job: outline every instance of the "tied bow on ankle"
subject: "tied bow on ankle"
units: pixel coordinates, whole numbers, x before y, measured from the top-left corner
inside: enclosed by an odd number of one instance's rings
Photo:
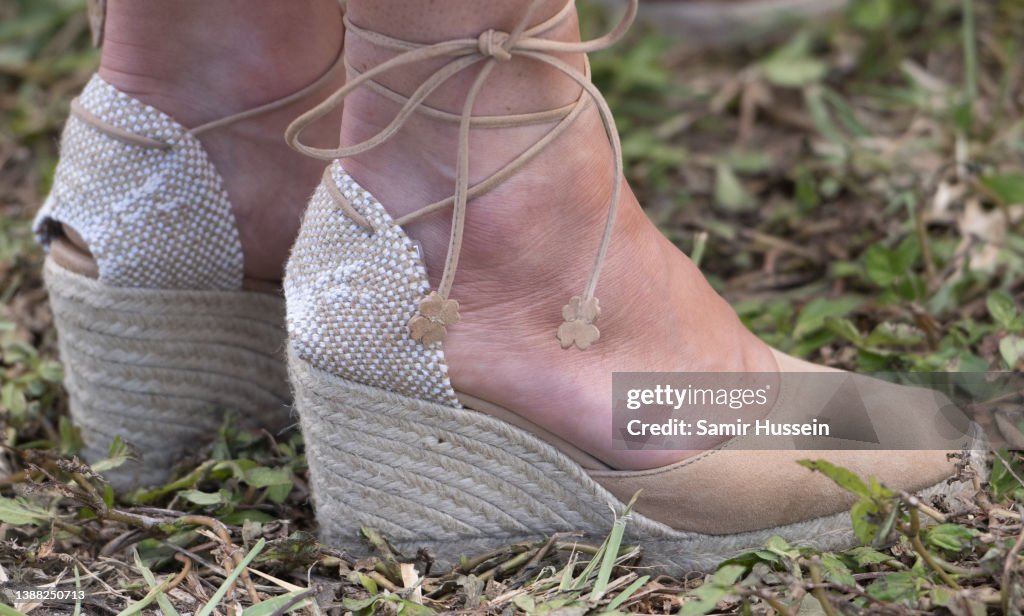
[[[492,57],[500,61],[509,61],[512,57],[511,52],[504,46],[508,44],[510,36],[508,33],[489,29],[478,37],[478,47],[480,54],[486,57]]]
[[[492,189],[522,167],[571,126],[590,102],[596,105],[613,152],[613,187],[602,237],[583,294],[573,297],[563,310],[564,321],[557,334],[563,348],[585,349],[598,340],[600,333],[595,323],[600,312],[595,290],[614,227],[622,180],[622,152],[612,113],[597,88],[590,82],[589,63],[583,73],[558,58],[555,54],[589,53],[610,47],[624,36],[636,15],[639,0],[628,0],[627,12],[614,29],[600,38],[579,42],[562,42],[541,37],[572,14],[574,2],[570,0],[557,14],[539,25],[528,27],[531,17],[545,0],[534,0],[513,32],[487,30],[477,37],[425,45],[403,41],[361,28],[346,17],[347,34],[398,53],[395,57],[361,74],[349,65],[351,80],[324,101],[295,120],[286,131],[286,141],[299,152],[325,160],[352,157],[375,148],[394,136],[414,112],[459,125],[454,196],[431,204],[395,220],[400,226],[439,209],[453,206],[449,247],[439,287],[421,301],[415,316],[409,322],[410,334],[425,345],[444,338],[448,327],[458,321],[458,302],[449,297],[459,260],[468,201]],[[478,95],[496,63],[511,61],[515,56],[545,63],[573,80],[583,89],[575,102],[557,109],[514,115],[473,116],[472,111]],[[363,85],[402,105],[391,123],[370,139],[351,146],[328,149],[311,147],[300,141],[302,130],[341,104],[345,97]],[[540,124],[557,122],[549,132],[505,166],[475,185],[469,186],[469,133],[471,128],[505,128]],[[408,98],[382,85],[373,79],[395,68],[436,59],[451,59],[429,77]],[[479,63],[484,63],[470,87],[459,115],[428,106],[424,101],[451,77]],[[347,202],[330,180],[327,187],[333,199],[353,221],[371,233],[375,229]]]

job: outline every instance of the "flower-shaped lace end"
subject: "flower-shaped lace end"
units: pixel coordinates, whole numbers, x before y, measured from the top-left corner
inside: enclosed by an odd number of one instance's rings
[[[586,299],[575,295],[563,309],[562,313],[565,321],[558,329],[557,335],[563,349],[568,349],[574,345],[581,350],[585,350],[600,339],[600,331],[594,323],[600,314],[600,308],[597,298],[590,298]]]
[[[578,320],[570,322],[565,322],[558,329],[557,335],[561,343],[562,349],[568,349],[574,345],[581,350],[585,350],[600,338],[600,331],[595,325]]]
[[[432,291],[419,304],[417,314],[410,319],[408,326],[412,338],[426,345],[443,340],[447,332],[447,327],[459,322],[460,316],[458,312],[459,305],[457,300],[443,298],[436,291]]]

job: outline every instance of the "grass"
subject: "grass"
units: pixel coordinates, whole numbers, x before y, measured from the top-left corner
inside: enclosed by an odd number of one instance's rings
[[[178,467],[172,484],[116,497],[94,471],[120,462],[131,450],[116,445],[108,462],[90,468],[73,458],[81,443],[67,418],[51,320],[39,276],[41,254],[32,241],[29,220],[48,188],[56,159],[56,140],[68,103],[96,65],[79,0],[18,0],[0,4],[0,405],[6,478],[0,479],[0,578],[88,590],[90,599],[78,605],[40,605],[31,612],[97,613],[430,613],[454,609],[485,613],[855,613],[1019,613],[1024,605],[1024,569],[1021,565],[1024,460],[1016,452],[994,452],[990,480],[976,478],[974,508],[960,516],[819,461],[807,463],[855,494],[854,527],[864,546],[844,553],[817,553],[773,539],[761,549],[725,562],[711,575],[654,578],[643,568],[642,547],[622,545],[622,518],[603,545],[583,546],[569,535],[467,557],[453,572],[429,569],[420,555],[396,555],[372,529],[365,531],[378,556],[358,562],[315,542],[300,436],[242,432],[228,422],[212,444]],[[1024,5],[1014,0],[856,0],[833,21],[794,30],[781,39],[718,50],[695,50],[640,31],[624,47],[594,57],[593,73],[618,115],[629,177],[653,221],[695,259],[755,333],[782,350],[829,365],[856,370],[952,371],[1020,370],[1024,356],[1024,233],[1024,62]],[[585,24],[595,29],[603,16],[588,10]]]

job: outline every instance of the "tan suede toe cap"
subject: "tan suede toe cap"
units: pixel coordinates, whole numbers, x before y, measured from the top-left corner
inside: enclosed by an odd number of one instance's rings
[[[954,474],[955,467],[945,451],[748,451],[714,450],[663,468],[633,472],[611,471],[592,471],[590,475],[620,500],[627,501],[640,489],[640,494],[635,509],[641,514],[679,530],[715,534],[731,534],[781,526],[848,510],[855,499],[831,480],[798,464],[801,459],[825,459],[864,477],[872,476],[891,488],[915,492],[946,480]]]

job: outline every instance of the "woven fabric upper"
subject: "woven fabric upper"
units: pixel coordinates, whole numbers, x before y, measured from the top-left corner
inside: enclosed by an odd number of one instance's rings
[[[61,155],[51,192],[36,218],[35,231],[44,246],[53,236],[58,222],[69,226],[81,235],[98,264],[101,281],[118,287],[211,290],[239,290],[242,284],[243,258],[238,230],[224,184],[199,141],[171,117],[123,93],[95,75],[78,98],[82,107],[100,120],[135,134],[172,144],[165,150],[122,142],[73,116],[66,123],[61,144]]]
[[[298,238],[288,263],[284,282],[289,340],[295,353],[315,367],[352,381],[423,400],[460,407],[449,379],[441,343],[422,344],[410,338],[407,323],[416,312],[418,302],[431,288],[416,246],[370,193],[363,189],[335,162],[330,169],[330,178],[353,207],[375,227],[373,233],[360,227],[334,203],[324,183],[318,186],[308,206]]]

